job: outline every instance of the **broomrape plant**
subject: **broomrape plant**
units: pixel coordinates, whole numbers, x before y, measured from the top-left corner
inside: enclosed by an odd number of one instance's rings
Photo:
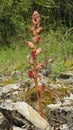
[[[42,30],[42,27],[40,27],[40,21],[41,19],[39,13],[36,11],[35,10],[32,16],[32,26],[30,30],[30,31],[32,35],[32,37],[33,43],[29,41],[26,42],[27,46],[31,49],[31,52],[30,57],[28,62],[30,62],[28,63],[34,67],[32,67],[33,69],[28,72],[29,78],[33,78],[35,83],[36,90],[38,102],[39,103],[40,115],[44,118],[43,108],[42,105],[41,96],[41,92],[45,90],[45,85],[39,86],[38,84],[40,80],[40,76],[38,74],[39,69],[42,69],[44,67],[44,63],[43,62],[38,64],[37,60],[37,56],[42,52],[42,48],[37,48],[37,44],[40,42],[41,38],[39,34]]]

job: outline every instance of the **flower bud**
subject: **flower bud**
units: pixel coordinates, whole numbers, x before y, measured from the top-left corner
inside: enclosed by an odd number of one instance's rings
[[[32,34],[32,36],[35,36],[36,34],[36,32],[34,28],[32,27],[30,30]]]
[[[42,27],[38,27],[36,31],[37,35],[38,34],[42,31],[43,28]]]
[[[41,91],[45,91],[46,87],[47,86],[43,85],[40,87]]]
[[[34,21],[36,20],[32,19],[32,23],[35,29],[37,29],[39,27],[39,23],[38,20]]]
[[[28,40],[26,43],[28,46],[29,47],[32,49],[34,49],[34,47],[33,43],[29,42]]]
[[[36,70],[42,69],[44,67],[44,63],[40,63],[40,64],[36,66]]]
[[[41,85],[43,86],[39,86],[38,91],[39,93],[43,91],[45,91],[46,87],[45,85]]]
[[[35,36],[33,39],[35,44],[37,44],[41,39],[41,37],[39,36]]]
[[[32,16],[32,19],[36,20],[39,16],[40,17],[39,13],[36,11],[35,10]]]
[[[36,55],[40,54],[42,52],[42,48],[38,48],[36,52]]]
[[[31,54],[32,57],[35,58],[36,58],[36,51],[32,51]]]
[[[30,71],[28,72],[29,78],[34,78],[34,72],[33,71]]]
[[[32,23],[35,29],[38,27],[39,27],[40,20],[40,16],[38,12],[36,11],[35,10],[32,16]]]

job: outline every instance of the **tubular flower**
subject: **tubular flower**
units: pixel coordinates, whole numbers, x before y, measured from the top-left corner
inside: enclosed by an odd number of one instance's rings
[[[40,63],[40,64],[36,66],[36,70],[42,69],[44,67],[44,63]]]
[[[35,58],[36,58],[37,54],[36,56],[36,51],[32,51],[31,54],[32,57]]]
[[[32,23],[35,29],[36,28],[39,26],[40,20],[40,16],[38,12],[36,11],[35,10],[32,16]]]
[[[42,52],[42,48],[38,48],[36,51],[36,56]]]
[[[33,39],[35,44],[37,44],[40,40],[41,42],[41,37],[39,36],[35,36]]]
[[[33,43],[29,42],[28,40],[26,43],[28,46],[29,47],[32,49],[34,49],[34,47]]]
[[[34,72],[33,71],[30,71],[28,72],[29,78],[34,78]]]
[[[38,27],[36,30],[36,33],[39,34],[42,30],[43,28],[42,27]]]
[[[40,87],[41,91],[45,91],[46,87],[47,86],[43,85]]]
[[[36,20],[39,16],[40,17],[39,13],[36,11],[35,10],[32,16],[32,19]]]
[[[45,85],[41,85],[43,86],[39,86],[38,91],[41,92],[45,91],[46,87]]]
[[[35,27],[36,24],[39,25],[40,19],[40,17],[36,17],[38,18],[32,18],[32,22]]]
[[[30,31],[32,34],[32,36],[35,36],[36,34],[36,32],[34,28],[32,27],[30,30]]]

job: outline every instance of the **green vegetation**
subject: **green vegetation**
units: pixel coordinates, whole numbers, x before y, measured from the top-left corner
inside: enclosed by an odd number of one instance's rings
[[[4,70],[8,71],[7,70],[11,72],[12,71],[18,70],[22,70],[23,68],[20,67],[23,66],[24,66],[24,70],[25,69],[27,65],[27,60],[26,62],[27,59],[28,51],[26,47],[22,46],[24,47],[20,47],[19,45],[16,45],[12,47],[11,45],[8,49],[8,47],[1,47],[0,50],[0,71],[3,71],[1,70],[6,71]],[[23,49],[25,48],[25,50]]]
[[[69,70],[71,65],[72,67],[73,61],[72,57],[73,49],[73,39],[72,35],[70,36],[66,39],[65,40],[63,34],[59,33],[61,32],[55,31],[57,32],[52,31],[51,32],[42,34],[42,39],[43,39],[40,44],[43,46],[43,51],[41,55],[40,55],[38,60],[40,60],[38,61],[44,60],[46,63],[45,58],[47,55],[49,61],[49,59],[52,59],[52,64],[51,62],[52,67],[51,68],[53,73],[56,74],[54,73],[58,74],[62,71],[68,70],[69,67]],[[8,46],[6,46],[0,47],[0,72],[7,71],[12,72],[17,70],[24,71],[28,69],[29,67],[28,63],[27,62],[29,55],[28,51],[29,52],[30,51],[25,44],[26,43],[22,44],[22,43],[20,44],[12,44]],[[68,59],[68,64],[67,62]]]

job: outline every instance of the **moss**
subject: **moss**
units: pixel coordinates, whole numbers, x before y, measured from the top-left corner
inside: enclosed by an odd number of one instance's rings
[[[52,88],[47,88],[45,92],[41,93],[41,96],[42,102],[44,106],[44,107],[48,105],[49,104],[56,103],[56,99],[59,97],[61,99],[62,99],[66,96],[70,94],[71,91],[73,91],[72,88],[68,87],[65,88],[63,87],[59,88],[55,89],[57,88],[50,89]],[[37,103],[37,100],[36,89],[34,88],[29,91],[27,91],[22,97],[24,101],[24,97],[25,99],[28,103],[32,105],[33,103]]]
[[[5,86],[9,84],[13,83],[13,80],[9,79],[7,80],[6,80],[1,83],[3,87],[4,86]]]
[[[73,57],[69,58],[68,60],[66,60],[65,64],[68,68],[69,70],[73,71]]]
[[[22,95],[21,95],[23,102],[25,100],[27,102],[32,105],[34,101],[35,103],[37,100],[36,89],[34,88],[26,92]]]

